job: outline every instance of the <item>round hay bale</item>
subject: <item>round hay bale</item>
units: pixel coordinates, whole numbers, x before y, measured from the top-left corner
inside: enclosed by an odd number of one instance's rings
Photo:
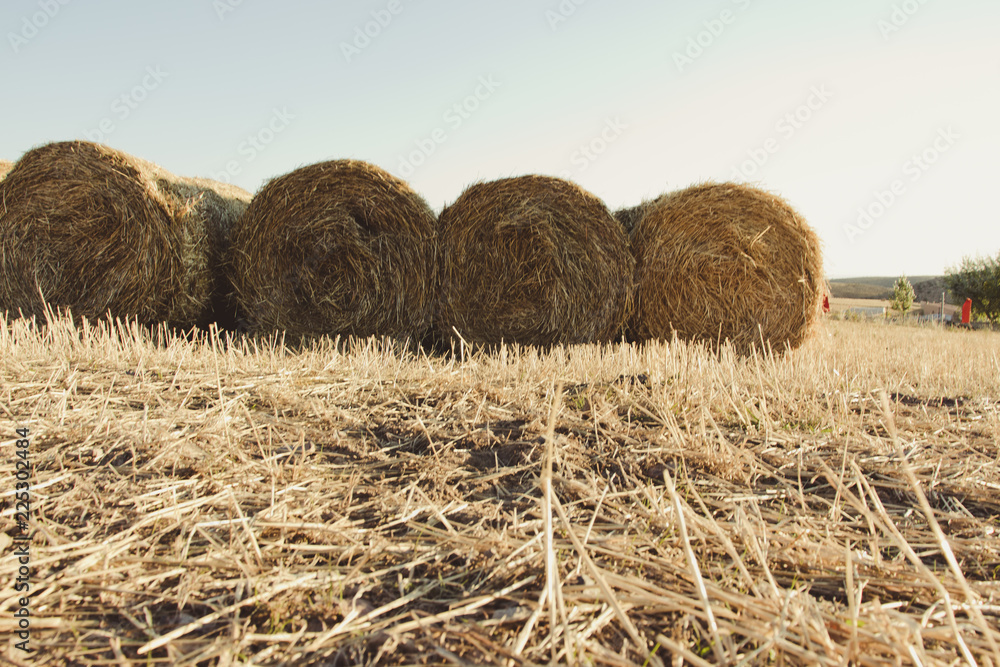
[[[627,236],[600,199],[571,182],[551,177],[532,175],[474,184],[441,213],[439,220],[441,288],[435,327],[439,336],[452,336],[455,329],[465,341],[486,344],[505,342],[540,345],[604,342],[614,340],[622,333],[633,287],[633,259],[628,251]]]
[[[404,182],[376,166],[361,161],[339,160],[310,165],[274,179],[260,190],[233,232],[231,269],[235,295],[247,330],[254,333],[281,331],[294,338],[319,335],[419,337],[429,328],[434,294],[435,216],[427,203]]]
[[[0,185],[0,310],[43,318],[46,304],[54,309],[69,308],[76,317],[101,318],[108,314],[149,324],[164,322],[183,328],[210,322],[225,290],[220,270],[229,228],[249,203],[250,195],[234,187],[205,180],[180,178],[155,165],[107,147],[87,142],[76,141],[47,144],[24,154]]]
[[[190,294],[202,295],[206,279],[209,286],[209,299],[197,323],[199,327],[205,328],[213,323],[224,329],[235,329],[237,325],[237,308],[233,295],[233,289],[227,261],[231,254],[231,233],[236,223],[247,210],[253,195],[237,186],[203,178],[180,178],[170,175],[165,178],[162,174],[157,184],[168,202],[173,206],[178,227],[183,230],[187,262],[185,271],[191,284]]]
[[[820,240],[803,218],[780,197],[756,188],[732,183],[707,183],[674,192],[647,203],[629,238],[636,261],[636,307],[629,328],[636,339],[669,338],[673,332],[686,339],[714,342],[729,340],[742,354],[764,342],[780,352],[786,344],[794,348],[808,337],[820,317],[824,284]]]
[[[0,181],[2,181],[6,175],[13,167],[13,163],[5,160],[0,160]]]
[[[622,226],[627,236],[630,235],[635,226],[645,213],[648,202],[644,202],[636,206],[620,209],[614,212],[613,216]]]

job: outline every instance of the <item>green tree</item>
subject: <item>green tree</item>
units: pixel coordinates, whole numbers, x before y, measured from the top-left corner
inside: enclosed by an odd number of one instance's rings
[[[995,323],[1000,321],[1000,252],[994,257],[965,257],[958,267],[949,268],[945,280],[949,290],[962,301],[971,298],[973,313],[984,317]]]
[[[907,312],[911,309],[915,297],[913,287],[905,275],[898,278],[894,284],[890,305],[891,309],[896,311],[905,316]]]

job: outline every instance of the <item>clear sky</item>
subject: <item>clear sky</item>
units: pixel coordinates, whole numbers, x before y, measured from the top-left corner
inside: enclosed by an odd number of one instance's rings
[[[12,160],[36,144],[76,138],[96,140],[156,162],[181,175],[215,177],[254,191],[270,178],[315,161],[338,158],[364,159],[404,177],[438,210],[474,181],[536,172],[570,177],[616,208],[708,179],[752,182],[785,196],[822,236],[830,276],[937,274],[967,255],[1000,251],[996,188],[1000,170],[1000,3],[996,0],[716,0],[696,3],[665,0],[375,0],[332,2],[313,0],[6,0],[0,5],[2,96],[0,158]]]

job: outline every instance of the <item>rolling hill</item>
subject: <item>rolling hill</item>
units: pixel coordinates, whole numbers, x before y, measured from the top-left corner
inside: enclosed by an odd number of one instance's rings
[[[891,299],[891,289],[898,277],[891,277],[864,277],[833,279],[830,283],[832,296],[838,298],[863,299]],[[942,291],[947,292],[943,276],[908,276],[915,292],[915,302],[940,302]],[[946,298],[948,304],[959,304],[961,300],[948,292]]]

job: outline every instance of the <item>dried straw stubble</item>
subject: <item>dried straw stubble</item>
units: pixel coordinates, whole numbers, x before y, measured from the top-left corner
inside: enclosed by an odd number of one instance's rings
[[[0,181],[2,181],[7,174],[13,167],[13,163],[5,160],[0,160]]]
[[[622,333],[633,287],[633,260],[628,251],[627,237],[601,200],[572,183],[561,179],[531,175],[472,185],[439,217],[441,289],[435,327],[439,336],[450,337],[456,329],[465,341],[488,344],[511,343],[543,345],[612,341]]]
[[[434,289],[435,217],[427,203],[404,182],[374,165],[355,160],[338,160],[311,165],[271,180],[258,194],[234,231],[231,266],[235,296],[248,331],[265,334],[280,330],[293,337],[328,335],[419,337],[429,328]]]
[[[43,318],[46,304],[53,308],[70,308],[76,317],[97,318],[107,316],[134,318],[145,325],[165,322],[182,328],[208,323],[216,317],[226,288],[220,270],[229,229],[248,204],[251,195],[237,188],[208,180],[180,178],[153,164],[102,145],[79,141],[53,143],[31,150],[21,158],[0,185],[0,310]]]
[[[800,345],[811,333],[820,317],[824,281],[820,240],[803,218],[782,198],[757,188],[731,183],[706,183],[671,193],[644,205],[643,212],[631,231],[630,242],[636,261],[636,306],[630,326],[633,336],[639,339],[669,338],[675,330],[682,338],[714,342],[729,339],[737,350],[745,353],[763,341],[777,350]]]

